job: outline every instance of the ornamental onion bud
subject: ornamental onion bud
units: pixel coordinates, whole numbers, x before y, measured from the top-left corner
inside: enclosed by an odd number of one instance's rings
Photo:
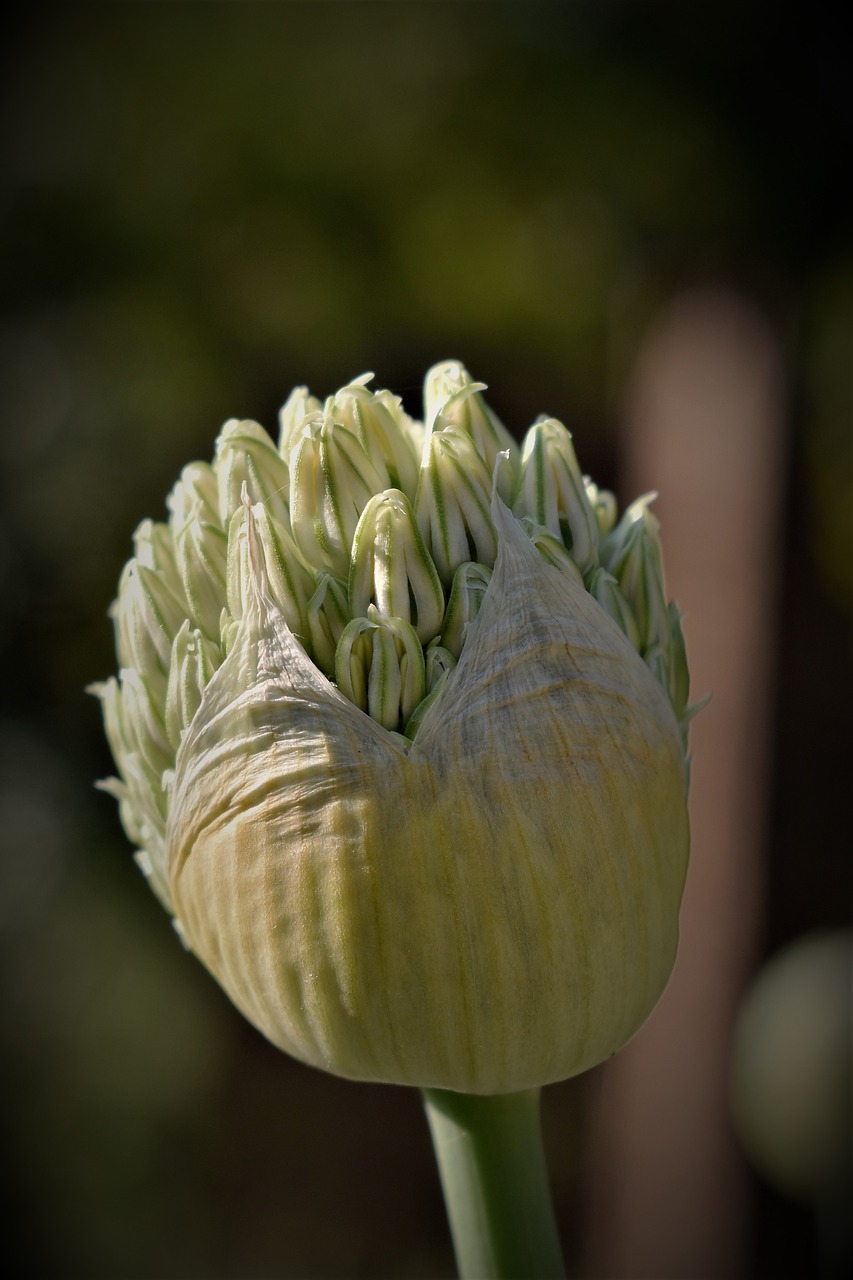
[[[501,461],[506,433],[460,364],[452,361],[427,375],[427,429],[408,418],[393,395],[354,380],[324,405],[299,387],[282,410],[280,451],[256,424],[226,423],[212,463],[187,467],[170,500],[170,526],[143,524],[113,607],[121,676],[96,687],[119,777],[107,781],[139,862],[190,947],[268,1039],[304,1061],[347,1076],[490,1094],[518,1091],[577,1073],[615,1052],[648,1016],[672,969],[688,847],[685,748],[688,678],[678,609],[666,605],[657,527],[641,501],[616,525],[613,504],[580,475],[568,431],[550,418],[528,432],[519,470]],[[513,491],[512,513],[501,498],[501,482]],[[420,472],[407,467],[423,439]]]

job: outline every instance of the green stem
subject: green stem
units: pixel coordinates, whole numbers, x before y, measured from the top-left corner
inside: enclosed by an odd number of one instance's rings
[[[426,1088],[423,1093],[438,1163],[461,1280],[560,1280],[566,1274],[550,1194],[539,1120],[539,1089],[499,1096],[478,1096]]]

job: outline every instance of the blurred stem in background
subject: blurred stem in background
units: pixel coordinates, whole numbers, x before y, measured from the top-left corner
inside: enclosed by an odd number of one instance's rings
[[[737,1275],[746,1248],[747,1172],[734,1142],[729,1107],[730,1045],[738,1000],[759,948],[763,881],[762,838],[767,807],[772,641],[780,564],[780,513],[785,441],[785,398],[777,339],[755,307],[730,291],[701,289],[684,294],[664,312],[643,343],[628,393],[623,432],[627,483],[641,491],[655,485],[662,491],[655,509],[666,533],[668,590],[684,609],[694,695],[713,698],[692,729],[691,819],[693,842],[682,913],[679,955],[669,987],[643,1031],[604,1071],[598,1122],[591,1149],[597,1170],[588,1271],[597,1277],[655,1276],[658,1280]]]

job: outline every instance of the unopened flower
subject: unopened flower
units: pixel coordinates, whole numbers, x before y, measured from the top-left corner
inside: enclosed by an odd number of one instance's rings
[[[395,397],[358,379],[322,404],[300,387],[283,408],[278,446],[256,424],[230,422],[223,428],[213,463],[186,467],[169,503],[169,523],[142,525],[114,607],[120,675],[97,687],[119,776],[108,782],[142,866],[187,941],[243,1011],[274,1043],[306,1062],[347,1076],[480,1093],[513,1092],[579,1073],[619,1049],[648,1015],[672,970],[688,845],[685,753],[688,678],[678,611],[666,603],[657,527],[643,499],[618,522],[614,499],[581,475],[569,432],[555,419],[540,419],[518,449],[462,366],[450,361],[427,374],[425,424],[411,420]]]

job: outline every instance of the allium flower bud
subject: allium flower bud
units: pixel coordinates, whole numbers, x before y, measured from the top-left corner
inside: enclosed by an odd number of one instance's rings
[[[213,465],[187,468],[171,500],[172,526],[142,525],[114,609],[122,672],[96,688],[120,777],[107,783],[152,885],[180,923],[182,935],[243,1011],[273,1042],[304,1061],[347,1076],[482,1093],[513,1092],[575,1074],[615,1052],[646,1018],[672,970],[687,853],[686,778],[687,670],[678,610],[666,605],[656,526],[641,505],[617,526],[614,507],[579,471],[568,431],[550,418],[529,432],[520,464],[502,458],[507,435],[460,364],[450,362],[427,375],[427,428],[409,419],[394,397],[356,380],[320,405],[301,387],[282,410],[279,449],[256,424],[226,424]]]

